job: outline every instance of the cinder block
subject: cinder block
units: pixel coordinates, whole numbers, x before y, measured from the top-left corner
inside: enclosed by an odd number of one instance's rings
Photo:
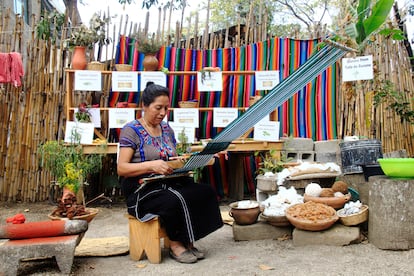
[[[256,200],[260,203],[264,201],[269,197],[272,195],[277,194],[277,191],[271,192],[267,191],[263,191],[259,189],[256,189]]]
[[[340,144],[341,140],[337,139],[333,139],[335,140],[316,141],[314,143],[314,150],[316,153],[320,153],[329,152],[327,153],[334,152],[340,152],[339,142]]]
[[[292,161],[298,161],[313,162],[315,159],[315,152],[313,151],[290,151],[284,150],[286,151],[282,151],[282,156],[287,159],[285,160]]]
[[[330,228],[326,230],[322,231],[308,231],[295,228],[292,235],[293,241],[294,246],[319,245],[342,246],[361,242],[361,232],[359,226],[354,226],[350,227],[337,223]]]
[[[284,137],[280,140],[284,141],[283,148],[284,150],[293,151],[313,151],[314,149],[314,143],[312,139],[310,138],[298,138]]]
[[[266,239],[275,239],[283,237],[287,235],[292,235],[292,227],[289,226],[285,227],[279,227],[273,226],[264,221],[258,221],[257,223],[250,225],[239,225],[234,222],[232,227],[234,239],[236,241],[261,240]]]

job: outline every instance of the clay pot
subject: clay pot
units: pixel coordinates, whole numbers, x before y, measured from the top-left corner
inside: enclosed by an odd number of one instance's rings
[[[159,67],[159,62],[155,55],[153,54],[146,54],[143,60],[143,63],[144,71],[157,71]]]
[[[87,65],[86,52],[86,47],[82,46],[75,46],[72,58],[72,69],[78,70],[82,70],[86,69]]]
[[[233,218],[236,224],[241,225],[248,225],[256,223],[257,220],[260,213],[260,209],[258,203],[254,206],[256,207],[248,208],[239,208],[238,206],[238,202],[235,202],[230,204],[231,210],[229,211],[229,215]]]

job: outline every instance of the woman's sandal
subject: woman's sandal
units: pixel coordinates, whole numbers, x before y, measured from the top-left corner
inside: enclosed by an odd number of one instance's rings
[[[205,253],[199,250],[195,247],[191,247],[193,248],[187,249],[199,260],[204,259],[205,257]]]
[[[173,251],[171,250],[170,249],[169,254],[171,257],[172,258],[178,262],[183,263],[193,263],[197,262],[197,257],[189,250],[187,250],[183,252],[179,255],[175,255]]]

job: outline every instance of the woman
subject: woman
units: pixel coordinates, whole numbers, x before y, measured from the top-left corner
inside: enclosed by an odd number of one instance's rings
[[[163,119],[167,114],[170,100],[168,88],[152,83],[148,83],[141,96],[143,105],[143,117],[126,124],[121,131],[119,142],[120,146],[117,169],[118,175],[122,177],[121,184],[123,193],[127,200],[128,213],[143,221],[147,221],[155,216],[159,216],[170,240],[170,256],[178,262],[187,263],[193,263],[204,258],[204,253],[194,247],[194,242],[220,228],[223,224],[216,196],[214,190],[208,185],[194,183],[192,178],[185,176],[155,180],[142,185],[143,179],[156,175],[171,175],[173,170],[166,161],[177,155],[175,150],[176,142],[173,130]]]

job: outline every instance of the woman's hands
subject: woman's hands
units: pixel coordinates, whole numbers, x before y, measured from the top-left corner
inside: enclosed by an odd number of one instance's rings
[[[163,160],[155,160],[151,161],[147,161],[147,162],[151,162],[151,170],[156,174],[169,175],[173,173],[173,169],[169,166],[167,162]]]

